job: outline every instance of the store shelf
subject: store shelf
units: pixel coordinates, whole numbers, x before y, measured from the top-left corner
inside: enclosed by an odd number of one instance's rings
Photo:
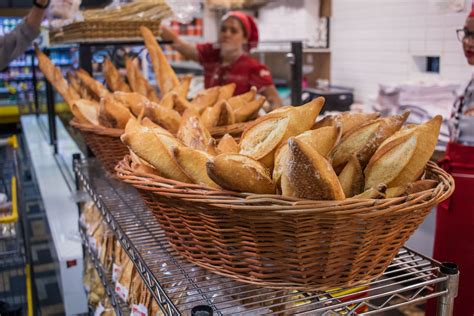
[[[75,165],[75,172],[83,187],[96,203],[104,218],[121,243],[165,314],[170,315],[188,314],[193,307],[199,305],[209,305],[216,315],[243,314],[296,314],[345,315],[354,313],[354,308],[366,308],[368,315],[447,294],[446,285],[448,277],[440,272],[440,264],[409,249],[402,248],[382,277],[364,285],[367,289],[339,289],[323,293],[305,293],[293,291],[264,288],[239,282],[211,273],[184,260],[173,250],[166,240],[163,232],[135,189],[110,177],[95,160],[82,160]],[[349,295],[346,290],[353,290]]]
[[[199,63],[192,61],[169,61],[170,65],[174,68],[178,68],[185,69],[201,71],[203,70],[203,68]]]
[[[113,284],[111,273],[105,271],[101,264],[99,259],[95,251],[89,243],[89,239],[83,227],[81,227],[80,232],[82,242],[85,247],[98,274],[101,280],[111,304],[114,309],[117,316],[121,316],[130,315],[130,310],[127,304],[122,301],[114,291],[114,282]]]

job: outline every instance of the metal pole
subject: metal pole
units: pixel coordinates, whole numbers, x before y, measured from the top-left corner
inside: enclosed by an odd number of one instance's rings
[[[32,75],[33,93],[35,109],[35,113],[37,117],[38,116],[40,111],[39,106],[38,96],[37,85],[37,80],[35,62],[35,53],[33,53],[31,54],[32,58],[32,66],[31,64],[32,71]]]
[[[454,300],[458,294],[459,272],[457,265],[453,263],[446,262],[442,264],[440,268],[440,272],[448,277],[447,281],[440,284],[441,290],[447,290],[447,294],[442,296],[438,299],[437,310],[437,316],[453,316]]]
[[[86,71],[92,76],[93,76],[92,60],[92,53],[91,46],[86,44],[79,44],[79,67],[80,67]]]
[[[291,54],[290,58],[291,70],[291,100],[293,106],[297,106],[301,105],[302,101],[302,75],[303,77],[302,68],[303,54],[303,50],[302,41],[296,42],[291,42]]]
[[[55,109],[55,102],[54,91],[51,84],[45,78],[46,86],[47,108],[48,121],[49,127],[50,141],[50,145],[52,145],[54,149],[54,154],[57,154],[57,136],[55,116],[56,116]],[[49,55],[49,50],[46,50],[46,54]]]

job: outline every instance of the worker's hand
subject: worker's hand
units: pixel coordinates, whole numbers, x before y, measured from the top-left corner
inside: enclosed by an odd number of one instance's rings
[[[33,4],[38,7],[41,8],[46,8],[49,4],[50,0],[33,0]]]
[[[178,35],[175,34],[170,28],[165,26],[161,26],[160,28],[161,32],[161,38],[165,41],[170,41],[174,43],[175,42],[178,40]]]

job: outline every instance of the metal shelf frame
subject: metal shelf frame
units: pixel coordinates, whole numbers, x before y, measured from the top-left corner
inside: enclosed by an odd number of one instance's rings
[[[433,298],[438,298],[438,316],[451,316],[453,301],[457,294],[458,272],[456,268],[449,265],[444,265],[407,248],[402,248],[396,257],[382,276],[362,286],[315,293],[264,288],[243,283],[211,273],[186,261],[169,245],[163,232],[135,189],[115,179],[105,172],[95,159],[76,159],[73,164],[77,181],[82,189],[88,193],[134,264],[145,283],[165,315],[174,315],[189,314],[191,309],[199,305],[206,305],[217,315],[243,314],[248,315],[270,314],[275,315],[370,315]]]
[[[84,228],[81,224],[79,229],[81,238],[84,248],[87,252],[101,280],[103,286],[112,306],[114,309],[117,316],[124,316],[130,314],[130,310],[126,304],[118,297],[114,290],[114,285],[112,281],[111,273],[106,272],[102,266],[96,252],[92,248],[89,242],[88,236]]]

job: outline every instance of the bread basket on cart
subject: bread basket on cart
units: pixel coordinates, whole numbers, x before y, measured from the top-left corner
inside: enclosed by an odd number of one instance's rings
[[[120,137],[123,133],[123,129],[106,128],[106,127],[88,124],[79,123],[76,119],[70,120],[70,125],[79,131],[83,137],[87,145],[95,156],[103,165],[106,170],[111,173],[114,173],[115,165],[129,152],[126,146],[121,142]]]
[[[347,199],[339,201],[320,201],[291,198],[278,195],[261,195],[218,190],[194,184],[182,183],[132,169],[130,157],[126,156],[116,167],[118,177],[137,188],[165,232],[172,247],[188,260],[215,273],[236,279],[240,281],[269,287],[297,289],[312,291],[361,284],[381,275],[409,237],[423,221],[433,206],[446,199],[455,189],[452,177],[432,162],[428,162],[426,177],[437,181],[437,185],[431,189],[401,197],[384,199]]]

